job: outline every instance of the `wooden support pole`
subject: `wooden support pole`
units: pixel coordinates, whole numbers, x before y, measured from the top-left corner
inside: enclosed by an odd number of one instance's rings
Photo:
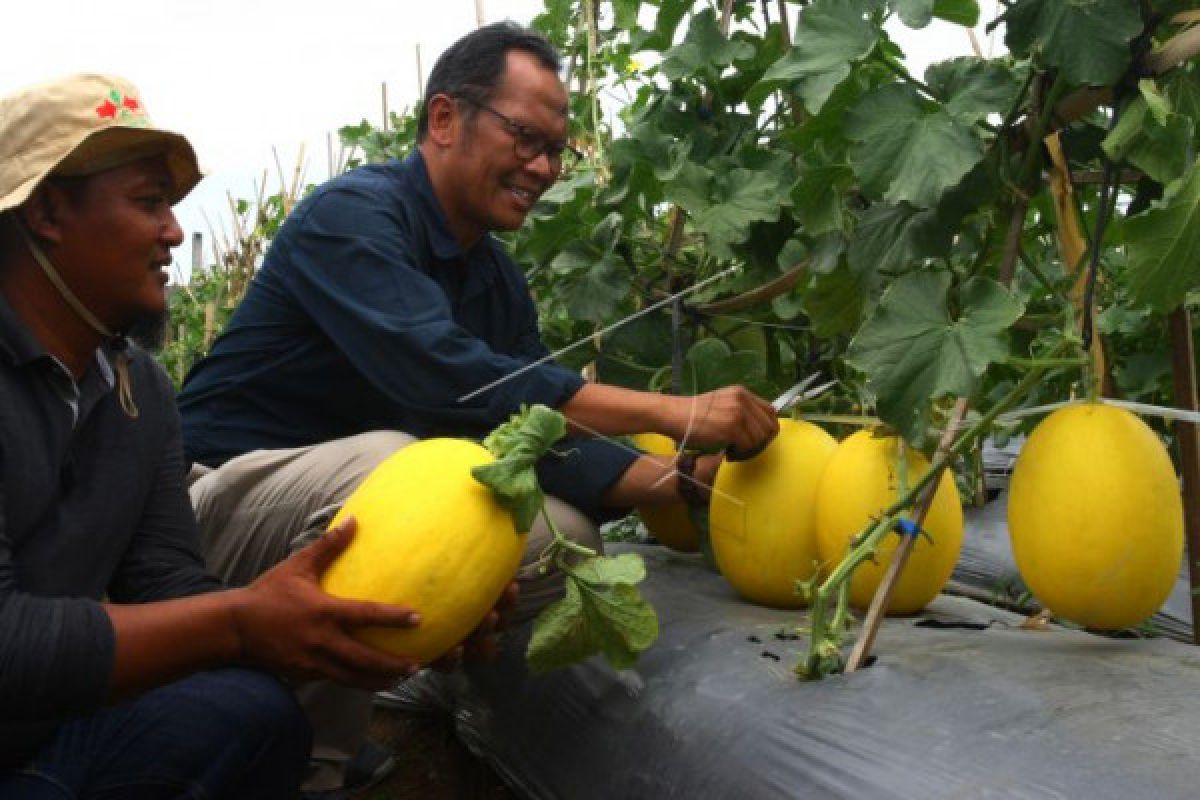
[[[862,629],[844,668],[845,673],[853,672],[864,666],[886,613],[886,609],[915,543],[917,535],[903,535],[900,542],[893,552],[892,558],[882,580],[873,597],[865,618]],[[938,446],[934,461],[935,465],[950,449],[969,408],[967,398],[958,398],[949,423]],[[918,528],[922,526],[941,482],[941,475],[936,475],[930,483],[921,493],[914,506],[912,519]]]
[[[1192,639],[1194,644],[1200,644],[1200,596],[1195,593],[1200,584],[1200,434],[1195,423],[1176,421],[1174,425],[1180,454],[1187,558],[1190,576],[1192,616]],[[1196,367],[1189,310],[1182,305],[1169,315],[1169,329],[1172,353],[1175,407],[1192,411],[1198,410]]]
[[[417,101],[422,107],[424,103],[424,77],[421,50],[421,44],[415,44],[417,92]]]

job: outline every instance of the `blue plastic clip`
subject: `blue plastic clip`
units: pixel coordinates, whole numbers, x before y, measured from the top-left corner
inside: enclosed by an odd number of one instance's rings
[[[921,529],[913,520],[907,519],[899,519],[895,524],[894,529],[900,534],[914,537],[921,533]]]

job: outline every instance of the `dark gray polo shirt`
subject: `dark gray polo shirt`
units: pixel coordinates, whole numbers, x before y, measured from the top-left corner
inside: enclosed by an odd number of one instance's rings
[[[0,294],[0,767],[22,763],[63,719],[86,714],[102,706],[115,655],[114,631],[99,601],[106,596],[116,603],[144,602],[213,590],[221,585],[204,571],[193,514],[186,490],[179,423],[169,379],[148,353],[132,347],[132,381],[139,417],[132,420],[121,410],[109,370],[115,352],[107,344],[77,384],[60,364],[32,337]]]

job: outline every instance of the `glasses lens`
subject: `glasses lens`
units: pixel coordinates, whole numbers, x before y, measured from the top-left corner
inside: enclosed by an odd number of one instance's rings
[[[520,159],[531,160],[535,158],[546,149],[546,139],[537,133],[524,128],[516,132],[514,139],[516,154]]]

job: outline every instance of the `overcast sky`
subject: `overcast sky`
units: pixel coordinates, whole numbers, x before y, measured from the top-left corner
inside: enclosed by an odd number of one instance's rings
[[[326,134],[365,117],[378,125],[382,116],[381,84],[387,83],[389,107],[397,111],[417,102],[417,45],[425,75],[442,49],[476,26],[476,0],[340,0],[334,3],[274,0],[6,0],[3,15],[9,35],[0,51],[0,95],[42,80],[77,71],[110,72],[125,76],[140,88],[149,112],[159,125],[183,132],[193,142],[208,178],[175,209],[186,232],[208,232],[205,216],[220,227],[228,219],[226,192],[250,199],[254,181],[270,168],[269,191],[279,188],[271,148],[275,147],[286,171],[291,171],[303,143],[308,157],[307,180],[318,183],[327,176]],[[964,30],[936,21],[922,32],[894,31],[917,73],[926,63],[971,52]],[[543,8],[542,0],[480,0],[486,22],[509,18],[526,24]],[[190,263],[188,244],[175,253],[181,266]]]

